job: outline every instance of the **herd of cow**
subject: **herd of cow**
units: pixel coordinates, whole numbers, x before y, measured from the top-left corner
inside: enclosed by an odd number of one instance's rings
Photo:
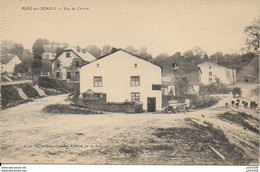
[[[250,109],[257,109],[258,105],[255,101],[250,101],[250,103],[246,101],[241,101],[242,105],[243,103],[244,108],[248,108],[250,105]],[[231,103],[232,107],[236,107],[238,110],[240,103],[240,99],[236,99],[238,100],[232,100]],[[228,107],[228,103],[224,104],[227,106],[225,107]]]

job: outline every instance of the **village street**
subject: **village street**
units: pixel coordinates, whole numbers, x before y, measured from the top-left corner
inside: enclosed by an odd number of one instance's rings
[[[258,151],[259,136],[258,134],[236,123],[218,117],[218,114],[222,114],[228,111],[235,114],[238,112],[244,112],[252,117],[247,119],[253,123],[255,128],[259,128],[259,117],[258,112],[254,109],[246,109],[242,106],[237,109],[233,107],[225,108],[225,102],[229,102],[233,99],[231,94],[227,95],[218,95],[221,99],[218,104],[206,109],[177,114],[154,114],[150,113],[134,114],[124,114],[116,113],[85,115],[79,114],[57,114],[45,113],[41,110],[48,105],[53,104],[68,104],[67,95],[52,96],[34,100],[34,101],[16,106],[2,111],[1,124],[1,140],[2,152],[1,163],[68,163],[73,164],[77,163],[88,164],[241,164],[243,163],[254,164],[258,163]],[[217,133],[218,130],[222,131],[231,144],[235,144],[236,148],[234,150],[242,152],[241,157],[237,157],[238,154],[230,153],[230,155],[223,152],[222,156],[230,156],[226,162],[216,155],[213,151],[208,148],[208,143],[200,142],[200,138],[193,137],[204,137],[204,131],[198,130],[197,136],[192,134],[196,133],[196,128],[204,129],[211,124],[213,125],[211,129]],[[172,138],[168,135],[164,136],[162,131],[166,131],[166,129],[175,132],[180,132],[177,139]],[[221,150],[221,142],[212,134],[209,141],[220,144],[216,149]],[[194,150],[186,147],[195,140],[199,139],[197,143],[192,143]],[[258,85],[254,85],[251,87],[242,87],[251,89]],[[194,129],[190,131],[187,129]]]

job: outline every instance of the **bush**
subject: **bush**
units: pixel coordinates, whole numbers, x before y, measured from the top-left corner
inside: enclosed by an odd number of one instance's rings
[[[2,107],[6,107],[11,106],[20,102],[24,100],[19,96],[19,95],[17,90],[12,86],[2,86],[1,89],[1,103]]]
[[[40,76],[38,85],[41,87],[45,88],[49,88],[57,90],[63,92],[61,93],[66,93],[69,91],[65,88],[67,88],[66,81],[63,81],[52,78],[46,77],[41,77]]]

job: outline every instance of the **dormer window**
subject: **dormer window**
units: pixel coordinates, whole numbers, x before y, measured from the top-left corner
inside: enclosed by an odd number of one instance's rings
[[[66,55],[67,58],[70,57],[70,52],[67,52]]]
[[[174,69],[178,69],[179,64],[177,62],[173,62],[175,63],[172,63],[172,68]]]
[[[137,64],[135,62],[134,67],[137,68]]]
[[[82,49],[82,53],[86,54],[84,53],[86,53],[86,49]]]
[[[56,67],[60,67],[60,63],[56,63]]]
[[[79,63],[80,65],[79,61],[75,61],[75,66],[78,67],[80,66]]]

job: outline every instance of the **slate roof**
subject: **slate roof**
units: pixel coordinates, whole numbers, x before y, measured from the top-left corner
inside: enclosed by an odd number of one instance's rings
[[[1,55],[1,64],[6,64],[10,62],[16,55],[9,54],[7,55]]]
[[[57,59],[62,53],[68,51],[72,51],[79,57],[83,60],[87,62],[90,62],[96,60],[96,58],[88,52],[87,51],[83,52],[81,48],[79,52],[77,49],[77,47],[69,46],[70,47],[66,47],[62,52],[61,54],[60,52],[60,55],[56,57],[53,61]]]
[[[111,52],[111,53],[104,55],[96,59],[95,61],[97,61],[106,57],[119,51],[122,51],[135,57],[145,61],[152,64],[153,65],[160,67],[161,69],[163,68],[159,65],[153,63],[137,55],[132,53],[120,48],[119,49],[115,48],[113,48]],[[84,64],[87,65],[89,64]]]

